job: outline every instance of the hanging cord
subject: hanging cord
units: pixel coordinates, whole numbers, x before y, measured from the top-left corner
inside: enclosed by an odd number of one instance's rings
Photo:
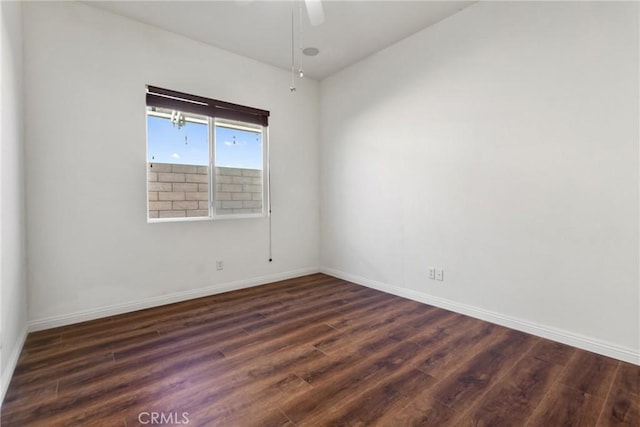
[[[269,255],[269,262],[272,262],[272,216],[271,189],[270,166],[270,145],[269,132],[267,127],[267,198],[268,220],[268,241],[269,249],[268,247]]]
[[[300,0],[298,3],[299,7],[298,24],[298,48],[299,68],[298,73],[300,78],[304,77],[303,63],[302,46],[302,3]]]
[[[296,92],[295,81],[295,47],[294,34],[295,28],[294,30],[295,4],[295,0],[292,0],[291,5],[291,81],[290,92]]]

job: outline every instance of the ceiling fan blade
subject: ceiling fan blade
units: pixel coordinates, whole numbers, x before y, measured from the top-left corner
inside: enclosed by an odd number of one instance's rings
[[[325,18],[321,0],[305,0],[308,15],[311,25],[315,26],[319,25],[323,23]]]

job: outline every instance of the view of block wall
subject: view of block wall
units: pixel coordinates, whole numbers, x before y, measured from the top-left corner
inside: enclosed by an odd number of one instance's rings
[[[216,167],[216,214],[261,213],[262,211],[262,170],[219,167]]]
[[[206,166],[159,163],[149,163],[148,168],[148,178],[149,218],[208,217],[208,179]],[[216,172],[216,214],[262,213],[262,170],[217,167]]]

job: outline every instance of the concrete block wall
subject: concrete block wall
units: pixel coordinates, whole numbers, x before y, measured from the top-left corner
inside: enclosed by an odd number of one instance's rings
[[[242,169],[236,168],[216,167],[216,214],[221,215],[227,214],[250,213],[262,213],[262,171],[253,169]]]
[[[149,207],[148,218],[208,217],[208,182],[206,166],[159,163],[148,163],[148,193]],[[262,212],[262,170],[217,167],[216,172],[216,214],[258,213]]]

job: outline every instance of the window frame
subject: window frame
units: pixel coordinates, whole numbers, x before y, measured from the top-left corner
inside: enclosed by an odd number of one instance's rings
[[[147,176],[147,223],[175,222],[263,218],[270,217],[270,185],[269,128],[268,121],[269,111],[191,95],[151,86],[147,86],[147,100],[145,108],[146,130],[146,166],[149,173],[149,165],[154,162],[149,162],[149,116],[164,118],[162,113],[150,110],[154,108],[169,109],[177,110],[186,115],[204,116],[207,118],[209,158],[208,165],[208,216],[153,218],[149,217],[149,180]],[[235,125],[258,131],[259,127],[262,140],[261,154],[262,160],[261,191],[262,195],[261,212],[216,214],[216,186],[217,182],[216,173],[216,128],[218,122],[226,123],[231,126]],[[180,105],[187,106],[184,110],[180,109]],[[167,105],[161,105],[165,100]]]
[[[215,175],[215,170],[216,166],[215,162],[216,142],[215,135],[216,131],[217,121],[225,122],[231,125],[236,124],[240,126],[244,124],[247,128],[254,126],[260,126],[260,131],[262,138],[262,151],[261,155],[262,159],[262,191],[261,212],[257,213],[242,213],[220,214],[216,214],[216,188],[215,177],[211,178],[212,184],[209,185],[210,189],[210,216],[214,219],[222,220],[227,219],[258,218],[268,216],[269,212],[268,205],[268,199],[269,195],[268,186],[268,136],[268,126],[249,124],[241,121],[219,118],[209,118],[212,122],[210,129],[210,171],[210,175]]]

